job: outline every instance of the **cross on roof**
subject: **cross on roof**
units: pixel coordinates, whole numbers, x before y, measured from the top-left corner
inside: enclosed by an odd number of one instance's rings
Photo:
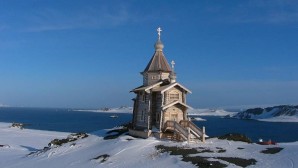
[[[162,31],[160,27],[159,26],[157,30],[158,34],[158,38],[160,41],[161,31]]]
[[[175,63],[172,59],[171,63],[172,67],[172,70],[174,70],[174,67]]]

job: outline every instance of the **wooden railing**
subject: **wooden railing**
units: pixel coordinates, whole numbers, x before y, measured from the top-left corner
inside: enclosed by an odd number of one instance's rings
[[[195,125],[195,124],[188,120],[181,120],[179,123],[175,121],[168,120],[164,125],[164,127],[163,131],[165,131],[169,129],[174,131],[178,133],[184,140],[188,140],[189,136],[190,135],[188,131],[189,131],[194,135],[198,138],[202,140],[204,142],[205,137],[203,131]],[[188,129],[189,127],[189,130]]]
[[[175,121],[166,121],[166,123],[164,125],[164,131],[165,131],[170,128],[171,129],[178,133],[180,133],[181,137],[186,140],[188,139],[188,131],[178,123]]]
[[[201,136],[197,138],[202,138],[203,136],[203,131],[199,128],[192,122],[188,120],[181,120],[180,122],[180,126],[181,125],[185,128],[189,127],[191,130],[192,131],[196,134],[198,135],[196,136]]]

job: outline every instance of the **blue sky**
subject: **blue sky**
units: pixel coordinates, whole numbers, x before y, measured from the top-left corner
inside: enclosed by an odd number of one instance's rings
[[[164,51],[168,61],[175,60],[178,77],[178,81],[194,92],[188,96],[188,104],[196,108],[217,107],[226,107],[246,105],[298,104],[298,49],[297,45],[298,33],[298,2],[294,0],[256,0],[240,1],[236,0],[222,1],[174,1],[91,1],[19,0],[0,0],[0,104],[6,104],[12,106],[96,108],[107,106],[111,107],[123,105],[132,106],[131,98],[135,96],[128,91],[142,84],[140,72],[144,69],[154,52],[153,46],[157,38],[156,27],[161,26],[163,30],[161,38],[165,46]]]

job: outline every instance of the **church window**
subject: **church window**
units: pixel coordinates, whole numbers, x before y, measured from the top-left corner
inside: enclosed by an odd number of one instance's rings
[[[141,92],[140,95],[142,101],[145,101],[146,100],[146,96],[145,93]]]
[[[158,112],[156,115],[156,122],[160,123],[159,122],[160,118],[160,114]]]
[[[177,121],[178,119],[178,114],[171,114],[171,120],[173,121]]]
[[[145,119],[144,110],[142,110],[141,113],[141,120],[144,121]]]
[[[174,93],[170,93],[169,97],[171,101],[178,100],[179,100],[179,93],[175,92]]]

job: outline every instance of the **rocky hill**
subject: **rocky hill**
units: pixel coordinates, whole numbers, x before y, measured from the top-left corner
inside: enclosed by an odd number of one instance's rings
[[[263,108],[254,108],[248,109],[242,112],[240,112],[233,116],[233,118],[244,119],[254,119],[262,121],[282,122],[298,122],[298,106],[288,105],[282,105],[278,106]]]

